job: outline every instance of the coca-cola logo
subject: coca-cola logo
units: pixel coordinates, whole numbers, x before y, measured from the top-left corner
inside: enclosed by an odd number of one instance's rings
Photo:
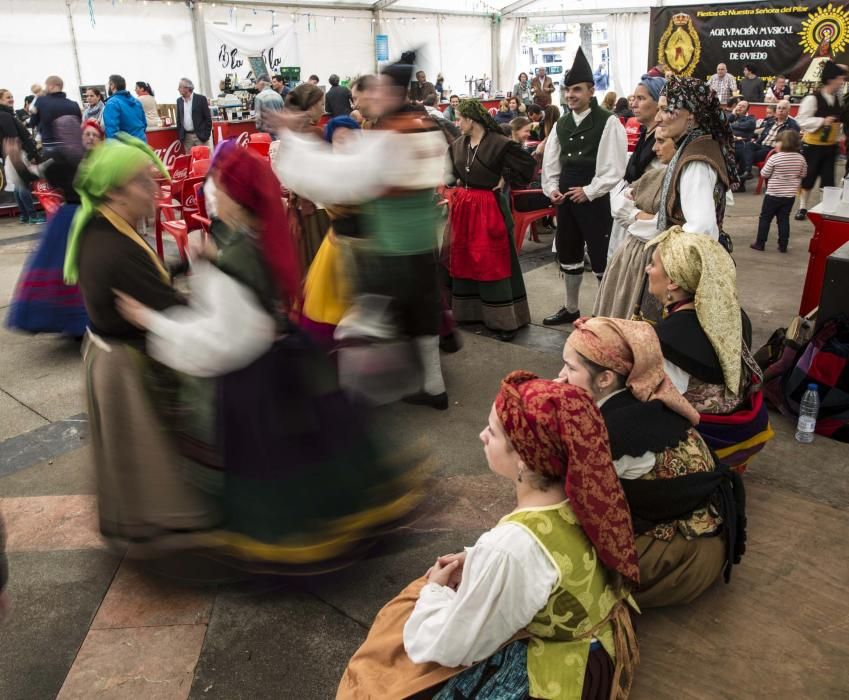
[[[193,193],[186,198],[184,206],[188,208],[195,208],[197,207],[195,194]]]
[[[237,142],[240,147],[246,148],[249,142],[249,133],[246,131],[240,134],[237,138]]]
[[[175,140],[166,149],[154,149],[157,155],[167,168],[170,168],[174,163],[177,157],[183,155],[183,145],[179,140]]]
[[[47,193],[53,191],[53,188],[49,185],[47,181],[43,180],[38,180],[36,183],[36,192],[43,193]]]
[[[180,180],[188,178],[188,167],[187,167],[176,170],[172,173],[172,180]]]

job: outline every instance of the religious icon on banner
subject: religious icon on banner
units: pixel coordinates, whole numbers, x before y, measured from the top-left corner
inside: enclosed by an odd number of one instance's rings
[[[687,77],[694,73],[701,54],[701,42],[693,24],[692,18],[687,13],[678,13],[673,16],[667,28],[661,37],[658,47],[658,63],[664,63],[671,68],[676,75]]]
[[[817,8],[816,12],[808,14],[808,19],[803,21],[801,30],[798,34],[801,38],[800,45],[811,57],[829,59],[842,52],[849,41],[849,14],[842,6],[835,6],[830,3],[826,6]]]

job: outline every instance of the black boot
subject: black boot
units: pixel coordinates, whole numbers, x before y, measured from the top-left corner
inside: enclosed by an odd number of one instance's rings
[[[807,217],[807,209],[802,209],[800,208],[794,216],[794,219],[798,221],[804,221]]]
[[[572,323],[580,317],[580,311],[570,312],[563,306],[559,311],[543,319],[543,325],[558,325]]]
[[[449,406],[447,392],[435,395],[423,391],[416,394],[403,398],[403,402],[414,405],[427,406],[439,410],[447,410]]]

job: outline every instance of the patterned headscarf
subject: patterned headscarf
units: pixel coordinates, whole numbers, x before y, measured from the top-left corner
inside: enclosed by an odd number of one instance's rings
[[[260,239],[262,252],[281,299],[291,308],[300,296],[300,266],[295,249],[295,243],[289,232],[288,216],[281,197],[280,183],[268,162],[249,150],[235,145],[228,145],[216,151],[210,170],[222,190],[235,201],[254,215],[260,221]]]
[[[737,294],[735,265],[729,253],[716,241],[704,235],[687,233],[678,225],[665,231],[649,242],[647,246],[657,246],[662,263],[668,277],[688,293],[694,294],[694,304],[698,319],[718,357],[727,388],[734,394],[738,393],[741,380],[742,319]]]
[[[479,100],[475,99],[464,99],[460,103],[456,111],[462,116],[472,120],[482,125],[485,130],[501,133],[499,125],[489,113]]]
[[[649,323],[608,318],[582,318],[575,322],[573,331],[566,343],[587,359],[626,378],[626,385],[637,399],[643,402],[659,400],[669,408],[687,419],[695,426],[699,421],[699,414],[674,386],[664,370],[662,350],[656,332]]]
[[[734,142],[727,115],[720,105],[717,95],[708,84],[698,79],[673,76],[666,83],[660,94],[667,97],[667,111],[676,112],[681,109],[685,109],[694,115],[695,125],[679,148],[676,156],[681,153],[684,147],[694,138],[701,135],[710,135],[720,146],[733,190],[740,184],[734,152]],[[674,170],[673,163],[670,163],[670,172]]]
[[[604,564],[635,583],[639,583],[639,568],[630,511],[612,461],[608,435],[602,416],[589,395],[579,388],[542,379],[527,371],[514,371],[503,380],[495,402],[496,412],[512,445],[528,468],[536,473],[557,477],[565,477],[565,493],[580,524]]]
[[[155,166],[166,179],[170,179],[168,171],[152,149],[143,141],[122,132],[117,134],[116,139],[110,139],[90,152],[83,160],[74,180],[74,187],[80,197],[81,203],[74,216],[68,236],[64,266],[64,276],[66,284],[72,285],[78,282],[78,254],[80,234],[93,216],[97,207],[103,203],[108,193],[126,184],[146,167]],[[76,134],[79,139],[81,132],[78,124]]]

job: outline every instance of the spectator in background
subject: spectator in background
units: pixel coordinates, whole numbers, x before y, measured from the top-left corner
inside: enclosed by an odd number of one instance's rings
[[[457,122],[459,118],[459,114],[457,111],[459,106],[460,100],[459,96],[455,95],[451,95],[449,99],[449,104],[444,113],[446,119],[452,122]]]
[[[744,191],[745,180],[752,177],[751,171],[745,170],[746,152],[750,149],[756,127],[756,119],[748,113],[749,103],[745,100],[739,100],[728,119],[734,139],[734,149],[738,173],[741,177],[741,187],[740,191]]]
[[[434,87],[438,96],[438,102],[441,102],[443,98],[444,88],[444,77],[442,73],[438,73],[436,82]]]
[[[557,122],[560,118],[561,114],[559,108],[555,105],[548,105],[543,112],[543,118],[538,129],[538,134],[541,141],[543,141],[555,130]]]
[[[25,97],[24,100],[23,108],[15,111],[15,115],[18,120],[27,127],[29,127],[29,121],[32,113],[31,110],[31,105],[35,99],[34,95],[30,94]]]
[[[617,100],[613,111],[615,115],[621,119],[627,119],[633,117],[634,115],[629,103],[629,98],[623,97]]]
[[[193,146],[206,144],[210,137],[212,128],[212,122],[207,97],[194,92],[193,82],[187,78],[182,78],[177,86],[181,97],[176,102],[176,115],[178,138],[183,145],[185,153],[190,153]]]
[[[99,88],[93,87],[88,87],[84,94],[84,99],[86,106],[82,115],[82,120],[85,121],[91,119],[98,121],[102,121],[102,113],[105,105],[103,100],[103,96]]]
[[[529,119],[525,117],[517,117],[510,122],[511,132],[511,137],[513,141],[518,143],[524,148],[531,135],[531,123]]]
[[[763,80],[755,73],[755,67],[751,64],[745,64],[743,71],[744,77],[740,82],[740,91],[743,98],[750,102],[760,103],[764,102],[765,93]]]
[[[533,101],[532,97],[533,97],[528,74],[524,72],[520,72],[517,82],[513,85],[512,95],[518,98],[526,106],[530,105]]]
[[[767,89],[763,100],[768,103],[773,102],[777,102],[783,99],[789,99],[791,96],[791,91],[787,79],[783,76],[776,76],[775,80],[772,86]]]
[[[542,108],[552,104],[552,94],[555,90],[552,79],[547,75],[544,67],[539,67],[533,80],[531,86],[534,98],[534,103],[538,105]]]
[[[540,130],[542,127],[542,122],[544,114],[543,110],[538,104],[532,104],[526,108],[526,115],[531,122],[532,126],[532,131],[539,141],[542,137],[539,134]]]
[[[335,74],[331,74],[328,79],[330,87],[325,96],[325,109],[332,119],[339,116],[348,116],[352,110],[352,93],[348,88],[340,85],[340,80],[339,76]]]
[[[13,94],[8,90],[0,88],[0,162],[8,155],[4,153],[4,140],[9,139],[20,141],[20,147],[27,155],[30,161],[34,163],[37,157],[36,146],[27,129],[15,118]],[[25,224],[30,223],[37,224],[44,223],[45,219],[43,215],[36,213],[32,196],[28,187],[15,182],[15,195],[18,207],[20,222]]]
[[[115,74],[109,77],[108,88],[110,95],[103,110],[103,121],[106,138],[114,138],[121,131],[146,142],[146,132],[147,122],[142,104],[126,90],[126,81],[122,76]]]
[[[438,109],[437,104],[438,100],[437,95],[429,95],[424,99],[423,105],[428,115],[435,119],[446,121],[447,120],[445,115],[442,111]]]
[[[605,95],[601,103],[601,107],[606,110],[610,112],[614,111],[617,99],[617,94],[613,91],[608,91]]]
[[[273,90],[274,90],[284,98],[288,93],[290,89],[285,79],[282,75],[275,75],[271,77],[271,86]]]
[[[313,74],[308,77],[307,83],[314,85],[319,85],[320,80],[318,76],[314,74]]]
[[[508,124],[517,117],[522,116],[520,109],[520,103],[517,97],[510,97],[512,98],[502,100],[498,111],[495,116],[495,121],[499,124]]]
[[[775,116],[765,118],[761,126],[762,130],[758,138],[751,143],[745,153],[745,171],[750,172],[753,164],[763,161],[771,150],[775,148],[778,138],[784,131],[789,130],[800,132],[800,128],[796,120],[789,116],[790,104],[787,100],[781,100],[775,106]]]
[[[42,143],[45,149],[49,150],[56,146],[58,140],[54,137],[53,126],[55,120],[64,115],[74,116],[81,121],[82,116],[79,104],[67,98],[63,88],[63,82],[61,78],[54,75],[47,78],[45,82],[45,93],[36,97],[37,109],[30,121],[30,125],[38,130],[41,135]]]
[[[158,127],[159,123],[158,106],[152,89],[149,83],[138,81],[135,85],[135,91],[137,98],[142,105],[145,115],[147,128]]]
[[[44,92],[44,88],[39,84],[32,84],[30,89],[33,99],[31,100],[30,111],[33,115],[37,109],[36,103],[38,99]]]
[[[361,115],[362,119],[361,125],[363,129],[368,129],[373,126],[379,114],[379,107],[377,103],[378,97],[378,81],[375,75],[367,74],[359,77],[355,80],[352,86],[352,99],[354,110]]]
[[[420,70],[416,74],[416,82],[410,87],[410,99],[415,104],[422,104],[425,97],[429,94],[436,94],[436,90],[433,84],[427,81],[425,72]]]
[[[257,79],[256,86],[258,93],[254,99],[255,121],[257,131],[271,134],[273,139],[277,138],[274,130],[269,124],[267,117],[270,112],[279,112],[283,110],[284,106],[284,101],[280,94],[272,88],[268,75],[262,75]]]
[[[717,65],[717,72],[708,81],[708,86],[713,89],[717,96],[721,106],[727,107],[729,101],[737,89],[737,83],[734,77],[727,72],[727,67],[723,62]]]

